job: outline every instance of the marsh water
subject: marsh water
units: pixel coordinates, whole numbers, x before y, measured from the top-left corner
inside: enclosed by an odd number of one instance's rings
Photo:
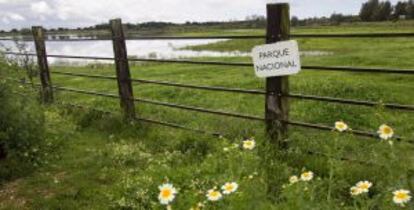
[[[204,40],[127,40],[127,46],[128,56],[142,58],[173,59],[203,57],[231,57],[250,56],[250,53],[237,51],[230,51],[224,52],[203,50],[199,51],[187,49],[186,47],[209,44],[226,41],[226,39],[211,39],[213,40],[206,39]],[[60,39],[55,37],[48,37],[51,41],[46,42],[47,53],[50,55],[68,55],[85,56],[108,57],[113,57],[112,41],[100,41],[95,40],[87,41],[67,41],[59,42]],[[84,65],[90,63],[96,63],[96,60],[63,59],[61,58],[49,58],[49,63],[57,65]],[[1,48],[8,48],[12,51],[17,51],[16,44],[14,41],[0,41]],[[306,52],[301,52],[302,55],[307,56],[322,56],[331,54],[329,52],[311,51]],[[34,52],[34,46],[33,41],[26,41],[25,43],[27,52]],[[83,37],[75,37],[78,38],[85,38]]]

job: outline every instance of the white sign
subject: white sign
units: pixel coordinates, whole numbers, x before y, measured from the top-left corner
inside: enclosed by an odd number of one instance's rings
[[[279,42],[273,44],[269,44],[257,46],[253,48],[252,53],[253,61],[256,75],[261,78],[280,76],[290,75],[298,73],[301,69],[300,57],[298,43],[294,40],[289,41],[285,41]]]

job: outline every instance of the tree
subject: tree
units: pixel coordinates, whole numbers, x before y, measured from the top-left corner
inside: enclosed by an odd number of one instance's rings
[[[407,6],[407,2],[401,2],[399,1],[395,6],[393,10],[392,18],[395,20],[397,20],[402,16],[406,16],[407,14],[407,9],[406,11]]]
[[[295,27],[298,26],[299,26],[299,18],[297,16],[293,16],[291,19],[291,25]]]
[[[330,20],[333,24],[338,25],[344,21],[344,15],[340,13],[333,13],[330,18]]]
[[[366,21],[374,21],[374,14],[379,8],[379,0],[369,0],[369,1],[363,4],[360,11],[360,16],[361,20]]]
[[[406,6],[406,14],[408,19],[414,19],[414,0],[409,0]]]
[[[391,15],[392,9],[391,3],[388,1],[383,2],[379,3],[378,7],[373,12],[371,20],[376,21],[384,21],[390,19]]]

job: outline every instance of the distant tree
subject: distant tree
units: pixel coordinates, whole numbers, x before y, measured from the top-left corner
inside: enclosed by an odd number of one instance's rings
[[[402,16],[406,16],[407,14],[407,7],[408,3],[406,2],[400,2],[400,1],[394,6],[392,15],[392,19],[397,20]]]
[[[292,16],[291,21],[291,25],[295,27],[298,26],[299,26],[299,21],[300,21],[298,17],[296,16]]]
[[[18,30],[14,28],[15,29],[11,29],[10,32],[13,33],[17,33],[18,31]]]
[[[406,6],[406,11],[407,19],[414,19],[414,0],[409,0]]]
[[[21,34],[26,35],[31,34],[31,29],[27,28],[22,28],[20,31]]]
[[[380,2],[376,9],[374,11],[371,18],[372,21],[382,21],[389,20],[391,16],[392,10],[392,6],[390,2],[388,1],[384,1],[386,2]]]
[[[363,4],[360,11],[360,16],[361,20],[366,21],[374,21],[374,14],[379,8],[379,0],[369,0],[368,2],[364,3]]]
[[[330,18],[331,23],[337,25],[338,25],[343,22],[345,18],[343,14],[339,13],[333,13]]]

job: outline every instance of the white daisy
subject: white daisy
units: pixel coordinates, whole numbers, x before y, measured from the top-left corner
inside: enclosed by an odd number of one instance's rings
[[[158,198],[160,203],[164,205],[168,205],[170,203],[174,200],[177,193],[177,191],[173,186],[173,185],[168,183],[160,186],[159,187],[160,192]]]
[[[371,182],[367,181],[361,181],[357,183],[356,186],[358,188],[361,190],[361,193],[368,193],[370,188],[371,188],[373,184]]]
[[[361,188],[354,186],[350,188],[350,193],[352,196],[356,196],[361,194],[362,192]]]
[[[299,179],[295,174],[293,177],[292,175],[289,179],[290,184],[293,184],[298,182],[299,180]]]
[[[208,190],[206,196],[209,199],[207,200],[213,201],[217,201],[221,199],[222,197],[222,196],[221,192],[214,189],[210,189],[212,190]]]
[[[410,195],[410,191],[402,189],[401,189],[393,192],[393,202],[396,204],[403,206],[411,200],[412,196]]]
[[[393,129],[387,125],[383,124],[383,126],[382,124],[377,132],[379,135],[381,139],[386,140],[387,140],[393,137],[394,133]]]
[[[249,150],[253,150],[255,147],[256,143],[254,139],[250,139],[243,141],[243,148]]]
[[[223,192],[223,194],[227,195],[235,192],[238,188],[238,184],[235,182],[228,182],[224,184],[221,188]]]
[[[300,179],[303,181],[308,181],[312,180],[314,175],[312,171],[306,171],[308,172],[303,172],[301,175]]]
[[[341,132],[343,132],[347,130],[348,129],[348,125],[346,124],[342,121],[337,121],[339,122],[335,122],[335,129]]]

